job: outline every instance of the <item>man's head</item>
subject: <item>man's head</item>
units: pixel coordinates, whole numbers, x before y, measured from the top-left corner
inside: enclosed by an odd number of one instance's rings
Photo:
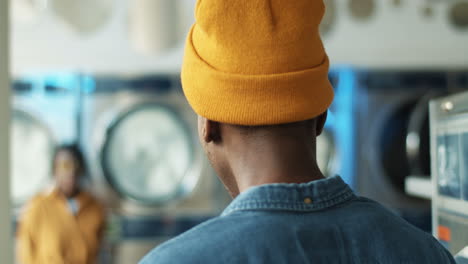
[[[83,156],[81,152],[77,146],[73,145],[62,145],[57,147],[54,155],[52,169],[53,167],[53,174],[56,182],[56,186],[60,192],[61,192],[67,197],[72,197],[79,192],[80,184],[80,179],[83,175],[85,170],[85,165]]]
[[[223,183],[233,197],[240,193],[238,183],[235,178],[234,163],[243,157],[249,160],[252,153],[246,153],[253,151],[253,155],[260,155],[264,151],[275,151],[270,145],[276,145],[278,150],[284,145],[294,146],[295,145],[302,147],[310,152],[303,155],[315,158],[316,152],[316,137],[322,133],[327,117],[327,112],[326,112],[317,117],[309,120],[299,122],[276,125],[260,126],[248,126],[232,125],[209,120],[198,115],[198,128],[199,140],[213,167]],[[248,162],[244,160],[247,167]]]
[[[236,194],[235,188],[243,188],[233,178],[234,174],[247,173],[238,171],[243,167],[258,167],[258,164],[272,168],[275,162],[263,165],[257,156],[280,152],[287,153],[276,161],[291,164],[298,160],[307,163],[316,163],[306,159],[287,160],[288,150],[292,156],[293,149],[309,158],[309,152],[315,152],[315,136],[321,132],[326,118],[326,112],[333,99],[333,90],[328,79],[329,61],[324,49],[319,33],[319,26],[325,10],[323,0],[241,0],[231,1],[209,0],[198,0],[196,8],[196,22],[188,35],[181,75],[183,90],[191,106],[200,117],[199,126],[201,140],[214,166],[224,183]],[[269,160],[278,158],[270,154]]]

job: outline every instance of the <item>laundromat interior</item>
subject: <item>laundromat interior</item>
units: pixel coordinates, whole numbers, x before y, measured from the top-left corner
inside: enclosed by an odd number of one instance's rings
[[[55,147],[64,144],[74,144],[82,151],[86,168],[81,184],[105,209],[105,223],[98,253],[98,263],[110,264],[137,263],[156,246],[222,213],[232,200],[210,164],[200,144],[196,115],[185,98],[180,77],[187,34],[195,21],[196,0],[0,0],[0,224],[0,263],[21,263],[18,231],[29,200],[55,185],[51,170]],[[322,135],[317,138],[317,162],[325,177],[340,176],[357,194],[377,201],[416,227],[434,236],[458,261],[468,261],[468,0],[324,0],[326,11],[320,26],[320,34],[330,61],[329,79],[335,94]]]

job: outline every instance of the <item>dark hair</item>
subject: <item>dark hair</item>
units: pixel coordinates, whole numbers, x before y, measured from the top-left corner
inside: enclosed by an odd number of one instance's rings
[[[63,152],[67,152],[70,153],[77,162],[78,163],[80,176],[84,176],[86,174],[87,168],[85,160],[83,154],[78,145],[74,144],[63,144],[61,145],[60,145],[55,148],[52,160],[52,172],[55,173],[55,165],[56,159],[59,153],[63,151]]]

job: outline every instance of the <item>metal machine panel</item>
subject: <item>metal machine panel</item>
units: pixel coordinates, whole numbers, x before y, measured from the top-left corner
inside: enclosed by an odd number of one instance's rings
[[[433,234],[449,249],[452,254],[456,254],[468,246],[468,92],[432,101],[430,105],[431,121],[431,141],[432,163],[433,191],[432,209],[433,213]]]

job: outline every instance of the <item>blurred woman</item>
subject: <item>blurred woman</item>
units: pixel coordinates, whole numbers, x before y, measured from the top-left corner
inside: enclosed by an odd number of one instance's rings
[[[89,193],[83,190],[81,185],[86,167],[82,153],[76,145],[62,145],[57,148],[53,159],[52,170],[55,183],[53,188],[42,193],[33,198],[26,206],[24,213],[20,220],[18,234],[18,257],[22,264],[64,263],[71,264],[77,263],[81,264],[96,263],[105,221],[105,214],[104,209],[98,201]]]

